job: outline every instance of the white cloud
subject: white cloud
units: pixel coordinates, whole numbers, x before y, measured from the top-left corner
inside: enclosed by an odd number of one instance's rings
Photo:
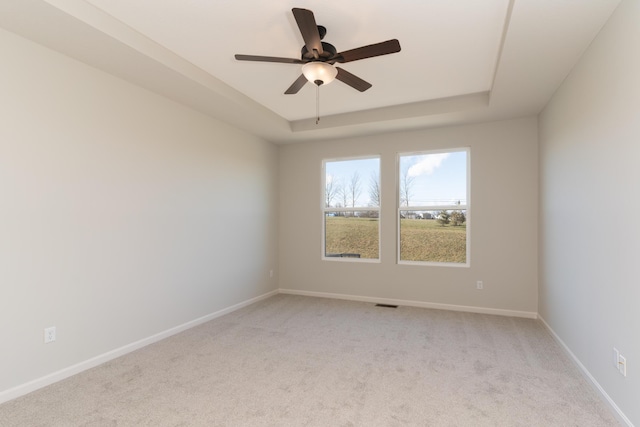
[[[438,154],[432,154],[418,157],[421,159],[417,163],[411,166],[408,170],[408,175],[414,177],[425,174],[429,175],[433,173],[450,154],[451,153],[442,153]]]

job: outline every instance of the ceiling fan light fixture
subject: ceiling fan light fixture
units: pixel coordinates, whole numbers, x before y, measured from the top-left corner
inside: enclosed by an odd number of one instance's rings
[[[310,62],[302,66],[302,72],[305,77],[309,82],[319,85],[323,84],[325,85],[330,83],[334,80],[337,75],[338,71],[334,66],[328,63],[316,61],[314,62]]]

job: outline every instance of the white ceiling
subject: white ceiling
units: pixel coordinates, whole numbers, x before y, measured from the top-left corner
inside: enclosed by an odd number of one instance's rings
[[[367,59],[341,66],[374,85],[362,94],[339,82],[321,88],[323,114],[329,115],[490,90],[507,11],[508,0],[488,0],[391,2],[387,0],[313,1],[288,0],[278,1],[192,1],[186,2],[171,0],[87,0],[92,4],[174,52],[290,121],[314,117],[315,111],[315,87],[308,83],[298,95],[284,95],[284,91],[301,75],[301,65],[239,62],[234,59],[234,53],[274,56],[300,59],[300,51],[304,43],[290,9],[301,5],[313,11],[318,24],[328,28],[325,39],[340,51],[397,38],[401,43],[402,51],[393,55]]]
[[[620,0],[416,0],[412,1],[356,0],[344,1],[296,0],[215,0],[3,0],[0,5],[1,26],[275,142],[290,142],[373,133],[538,114],[618,4]],[[313,10],[317,23],[328,28],[325,40],[341,51],[397,38],[403,48],[399,53],[347,63],[340,66],[374,85],[363,94],[338,81],[320,88],[321,123],[315,124],[315,87],[308,83],[296,96],[283,93],[300,74],[300,65],[236,61],[235,53],[297,58],[304,43],[291,12],[293,6]]]

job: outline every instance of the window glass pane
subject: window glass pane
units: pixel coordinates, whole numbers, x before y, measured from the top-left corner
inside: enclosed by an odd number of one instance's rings
[[[379,158],[371,158],[369,159],[357,159],[334,161],[326,161],[325,166],[325,207],[332,207],[336,208],[345,207],[367,207],[380,205],[379,164]]]
[[[359,212],[329,212],[325,213],[325,257],[331,257],[379,259],[379,221],[377,216],[378,212],[357,211]]]
[[[456,263],[466,263],[467,243],[466,210],[462,210],[450,211],[400,211],[400,260],[407,261],[418,261]]]
[[[329,161],[324,161],[325,181],[325,191],[323,197],[323,207],[325,237],[324,242],[324,257],[329,258],[346,258],[379,259],[379,223],[380,191],[380,160],[378,156],[371,158],[348,159]]]
[[[399,206],[429,206],[452,205],[467,205],[467,151],[461,151],[457,152],[404,155],[400,157],[400,171]]]
[[[399,156],[398,198],[400,235],[399,240],[399,261],[405,261],[453,263],[467,264],[468,247],[467,229],[468,201],[467,174],[468,153],[466,149],[448,152],[414,153]]]

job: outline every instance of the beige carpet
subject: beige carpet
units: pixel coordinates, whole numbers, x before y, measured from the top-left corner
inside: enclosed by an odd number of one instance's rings
[[[533,320],[405,307],[382,308],[366,303],[284,295],[278,295],[200,326],[0,406],[0,426],[575,426],[611,426],[619,423],[540,323]]]

